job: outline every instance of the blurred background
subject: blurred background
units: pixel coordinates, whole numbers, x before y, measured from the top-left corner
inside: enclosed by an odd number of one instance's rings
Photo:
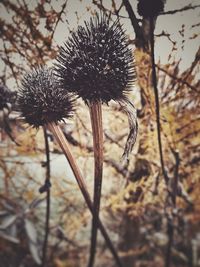
[[[26,72],[39,65],[53,66],[60,47],[74,30],[86,20],[100,10],[113,20],[118,18],[126,32],[136,65],[137,79],[128,97],[137,109],[139,131],[137,140],[127,166],[123,166],[121,158],[129,130],[127,116],[116,102],[111,102],[103,107],[104,147],[104,171],[101,206],[101,218],[125,267],[196,267],[200,266],[200,134],[200,84],[199,80],[200,38],[200,5],[198,0],[167,0],[163,11],[155,19],[155,60],[160,106],[160,127],[165,174],[161,168],[156,119],[156,106],[152,81],[152,69],[149,44],[150,40],[149,19],[138,15],[137,0],[37,0],[33,1],[23,0],[1,0],[0,5],[0,162],[0,267],[34,267],[38,266],[61,267],[86,267],[89,254],[91,227],[91,216],[82,197],[68,163],[50,132],[47,132],[50,149],[50,163],[51,197],[48,245],[46,249],[46,266],[42,261],[44,250],[46,211],[46,192],[40,194],[39,190],[44,184],[47,173],[46,153],[43,130],[31,128],[19,116],[16,106],[16,93],[20,86],[21,79]],[[77,108],[73,118],[60,125],[68,141],[92,195],[93,187],[93,157],[92,136],[88,109],[82,101],[78,100]],[[99,232],[95,267],[113,267],[117,265]],[[165,176],[169,178],[169,184],[166,185]],[[7,102],[6,107],[2,103]]]

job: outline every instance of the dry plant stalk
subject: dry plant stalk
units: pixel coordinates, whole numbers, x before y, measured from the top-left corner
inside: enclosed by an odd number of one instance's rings
[[[93,265],[95,254],[95,250],[93,254],[93,248],[97,247],[96,246],[97,239],[98,221],[99,213],[100,209],[101,191],[102,186],[103,168],[103,136],[102,115],[102,105],[100,101],[96,101],[98,102],[91,103],[89,106],[90,114],[92,129],[93,137],[94,159],[94,190],[93,203],[95,208],[94,211],[92,225],[91,247],[90,257],[89,261],[88,266],[89,267]]]
[[[62,131],[58,125],[55,125],[57,124],[53,122],[48,124],[47,128],[48,127],[51,131],[55,137],[62,150],[68,161],[73,172],[80,189],[89,209],[91,212],[93,216],[95,219],[95,215],[96,209],[94,209],[94,206],[91,200],[85,181],[77,164],[71,152],[70,151],[69,145]],[[118,266],[122,267],[121,261],[120,260],[114,247],[113,246],[111,241],[101,221],[97,215],[97,220],[96,222],[112,254],[115,259]]]

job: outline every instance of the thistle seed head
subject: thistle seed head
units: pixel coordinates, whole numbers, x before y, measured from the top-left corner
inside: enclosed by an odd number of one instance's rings
[[[76,32],[74,32],[65,44],[60,51],[55,68],[58,76],[64,88],[75,93],[86,102],[94,102],[99,101],[106,103],[111,100],[119,100],[129,91],[135,78],[135,72],[132,53],[128,46],[127,38],[118,20],[113,23],[102,14],[91,18],[89,22],[85,22],[85,26],[79,26]]]
[[[49,69],[44,67],[40,67],[35,69],[24,77],[21,83],[21,87],[19,91],[18,102],[19,107],[21,111],[21,115],[24,117],[26,122],[36,127],[43,125],[50,122],[57,122],[72,115],[74,100],[67,91],[62,89],[52,69]]]
[[[12,97],[14,93],[10,91],[7,87],[1,84],[0,85],[0,110],[3,110],[4,108],[9,109],[10,109],[10,108],[12,101]]]
[[[165,2],[165,0],[138,0],[138,6],[137,4],[138,14],[141,16],[145,18],[152,18],[158,16],[159,13],[163,11]]]

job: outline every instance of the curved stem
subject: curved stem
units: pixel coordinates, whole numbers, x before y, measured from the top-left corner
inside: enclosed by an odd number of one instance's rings
[[[101,191],[102,186],[103,164],[103,137],[102,116],[102,106],[101,101],[90,104],[89,106],[91,122],[93,135],[94,160],[94,194],[93,198],[94,208],[94,213],[92,223],[91,243],[90,250],[90,256],[88,264],[88,267],[93,267],[95,258],[97,240],[98,226],[98,220],[100,207]]]
[[[43,246],[42,253],[42,262],[41,267],[45,267],[46,263],[46,259],[48,240],[49,232],[49,228],[50,210],[50,188],[48,185],[46,192],[46,213],[45,230],[45,234]],[[50,185],[50,155],[48,138],[46,128],[45,130],[45,126],[43,129],[44,135],[45,144],[46,156],[46,175],[45,186],[46,184]]]
[[[62,131],[59,126],[54,123],[49,123],[47,127],[51,130],[55,137],[62,150],[68,161],[73,172],[80,189],[88,207],[94,217],[94,211],[93,204],[90,197],[85,181],[81,174],[80,170],[74,159],[72,154],[71,154],[69,146],[67,141]],[[122,267],[122,264],[114,247],[100,219],[98,217],[98,226],[114,258],[116,262],[117,266]]]

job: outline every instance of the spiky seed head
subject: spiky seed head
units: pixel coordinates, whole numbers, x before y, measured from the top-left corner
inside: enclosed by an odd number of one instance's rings
[[[12,103],[12,98],[14,93],[4,85],[0,84],[0,110],[3,110],[5,108],[9,109],[10,108],[9,105],[10,104]]]
[[[118,100],[122,98],[124,94],[129,91],[135,78],[135,72],[132,53],[128,46],[127,38],[118,20],[113,23],[103,15],[97,15],[91,18],[89,22],[85,22],[85,26],[79,26],[76,32],[74,32],[65,44],[60,50],[55,69],[65,89],[75,93],[86,102],[91,102],[100,101],[106,103],[111,100]]]
[[[139,15],[145,18],[152,18],[158,16],[159,13],[163,11],[165,2],[165,0],[138,0],[137,10]]]
[[[21,111],[21,115],[24,117],[26,122],[35,127],[51,122],[57,122],[72,115],[74,99],[67,91],[62,89],[52,69],[49,69],[45,67],[38,67],[24,77],[21,83],[21,88],[19,89],[18,104]]]

